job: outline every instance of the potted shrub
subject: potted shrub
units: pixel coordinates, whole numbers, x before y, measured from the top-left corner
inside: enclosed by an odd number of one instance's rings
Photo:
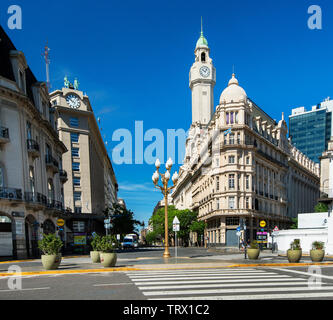
[[[324,247],[324,243],[319,241],[314,241],[312,244],[312,250],[310,250],[310,256],[312,261],[315,262],[321,262],[323,259],[325,254]]]
[[[101,236],[97,235],[96,234],[91,242],[91,245],[93,250],[91,251],[90,252],[90,256],[93,263],[99,263],[100,261],[100,257],[101,249],[100,251]]]
[[[260,252],[260,250],[259,245],[257,241],[253,240],[252,242],[251,240],[250,246],[247,250],[248,258],[252,260],[254,260],[258,259]]]
[[[294,239],[294,240],[290,245],[290,249],[288,249],[287,254],[288,261],[294,263],[298,263],[300,260],[302,256],[302,250],[300,244],[300,240],[298,239]]]
[[[102,237],[100,243],[100,251],[101,249],[100,260],[101,262],[104,267],[112,267],[116,265],[117,258],[117,254],[114,252],[116,247],[117,242],[114,236],[108,235]]]
[[[38,246],[39,248],[43,253],[41,257],[43,266],[47,270],[57,269],[59,266],[61,262],[62,257],[60,251],[63,245],[62,241],[55,235],[57,234],[43,234],[43,239],[38,241]]]

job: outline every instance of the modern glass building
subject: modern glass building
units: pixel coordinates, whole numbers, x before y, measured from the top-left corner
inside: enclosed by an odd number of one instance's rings
[[[292,109],[292,115],[289,116],[289,135],[294,146],[309,157],[313,162],[319,163],[319,158],[326,149],[327,151],[328,142],[333,132],[332,114],[333,110],[333,101],[328,98],[326,100],[316,106],[312,107],[311,111],[306,111],[304,107]]]

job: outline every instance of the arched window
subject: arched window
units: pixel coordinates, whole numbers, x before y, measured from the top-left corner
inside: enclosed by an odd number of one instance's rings
[[[204,52],[202,52],[201,55],[201,62],[206,62],[206,56]]]
[[[50,179],[48,181],[48,198],[51,203],[54,199],[54,188],[53,181],[54,180]]]

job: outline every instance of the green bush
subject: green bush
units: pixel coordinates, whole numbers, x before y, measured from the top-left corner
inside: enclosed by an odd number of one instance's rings
[[[103,236],[100,241],[99,247],[99,251],[101,251],[105,253],[113,253],[117,246],[117,242],[116,237],[111,235],[106,235],[108,236]]]
[[[43,236],[42,240],[39,240],[38,243],[38,248],[42,251],[44,255],[51,255],[58,254],[60,251],[63,245],[62,241],[55,235],[57,234],[43,234]]]
[[[98,235],[96,235],[91,242],[91,244],[93,251],[101,251],[100,246],[101,245],[101,241],[102,237]]]
[[[257,241],[256,240],[252,240],[250,244],[250,249],[258,249],[259,247],[259,245]]]
[[[312,249],[315,250],[322,250],[324,247],[324,242],[316,241],[315,240],[312,244]]]
[[[301,250],[300,243],[300,239],[295,239],[293,240],[295,241],[291,242],[290,247],[291,250]]]

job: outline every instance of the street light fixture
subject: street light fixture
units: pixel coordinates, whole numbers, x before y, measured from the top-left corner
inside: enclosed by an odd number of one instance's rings
[[[156,188],[160,189],[165,199],[165,250],[163,256],[165,258],[169,258],[170,256],[169,250],[168,231],[168,213],[167,209],[168,205],[168,196],[171,190],[174,189],[178,181],[179,176],[177,172],[173,173],[172,180],[174,185],[170,187],[168,187],[168,183],[170,179],[170,171],[172,167],[173,163],[171,159],[170,157],[166,163],[166,167],[167,171],[163,174],[159,172],[159,169],[161,164],[158,158],[155,163],[156,170],[153,175],[152,178],[154,184]],[[162,184],[163,185],[159,187],[158,182],[161,175]]]

